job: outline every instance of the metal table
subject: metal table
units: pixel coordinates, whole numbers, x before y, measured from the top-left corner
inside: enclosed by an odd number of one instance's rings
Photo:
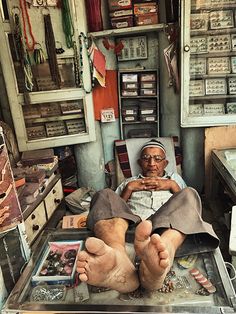
[[[185,275],[189,284],[179,289],[175,289],[172,293],[165,294],[157,291],[144,293],[141,298],[130,294],[122,295],[117,292],[112,290],[99,293],[89,290],[89,299],[84,302],[79,301],[75,302],[74,295],[74,288],[68,288],[65,298],[59,302],[38,302],[32,301],[31,296],[33,287],[31,281],[32,274],[42,255],[49,241],[72,240],[85,240],[91,233],[85,230],[81,231],[73,229],[57,229],[44,232],[39,244],[23,273],[10,295],[2,311],[3,314],[31,312],[32,313],[46,312],[55,313],[69,313],[73,312],[80,313],[141,313],[139,312],[151,313],[236,313],[236,296],[231,282],[219,249],[212,252],[199,254],[195,267],[197,267],[208,278],[209,278],[216,288],[216,293],[206,296],[199,295],[195,294],[198,284],[194,280],[186,269],[179,269],[174,263],[174,268],[179,276]],[[132,234],[127,234],[127,245],[131,246]]]
[[[211,196],[213,200],[216,195],[217,189],[218,188],[217,183],[216,177],[218,177],[223,183],[234,203],[235,202],[236,204],[236,171],[232,166],[227,160],[225,156],[225,152],[229,151],[235,151],[236,153],[236,148],[231,148],[233,149],[227,149],[213,150],[212,153],[212,166],[213,164],[212,173],[211,192]]]

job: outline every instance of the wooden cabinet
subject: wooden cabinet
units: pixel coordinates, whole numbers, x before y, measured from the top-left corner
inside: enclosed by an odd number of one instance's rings
[[[91,79],[90,68],[80,64],[78,52],[79,48],[78,40],[80,32],[84,32],[84,25],[78,17],[78,11],[81,15],[83,11],[83,3],[79,1],[70,1],[71,23],[74,31],[73,40],[73,47],[68,48],[64,33],[62,29],[62,10],[52,6],[39,8],[37,2],[26,4],[22,13],[17,0],[9,1],[0,1],[0,40],[1,44],[0,55],[1,64],[16,135],[20,152],[30,150],[69,145],[94,141],[96,137],[95,132],[92,95],[91,90],[85,89],[80,80],[80,72],[83,72],[83,80],[88,86]],[[45,19],[46,15],[51,18],[57,51],[59,45],[63,52],[55,56],[54,68],[51,63],[52,58],[48,57],[49,52],[46,48]],[[27,38],[21,37],[17,30],[27,31],[22,26],[30,27],[30,34],[26,34]],[[39,52],[45,56],[45,62],[41,63],[34,56]],[[22,47],[24,56],[19,57],[19,47],[21,40],[27,42]],[[53,70],[58,69],[59,84],[55,84]],[[32,33],[37,42],[32,49],[27,48],[33,39]],[[23,20],[27,14],[27,21]]]
[[[46,225],[47,219],[45,210],[45,206],[44,202],[41,202],[25,220],[25,230],[27,235],[28,241],[31,244],[33,241],[38,235],[42,230],[45,225]]]
[[[50,219],[52,215],[63,198],[63,191],[61,181],[60,179],[53,187],[46,197],[45,197],[44,201],[46,212],[47,219]]]
[[[56,175],[51,181],[42,193],[36,198],[35,202],[23,209],[23,215],[25,224],[25,228],[29,244],[31,245],[49,222],[55,212],[61,204],[63,197],[63,192],[61,180],[59,175]]]
[[[190,1],[182,1],[181,18],[181,80],[181,125],[184,127],[193,127],[210,126],[236,124],[236,23],[235,16],[236,4],[234,0],[210,0],[208,1],[196,0]]]

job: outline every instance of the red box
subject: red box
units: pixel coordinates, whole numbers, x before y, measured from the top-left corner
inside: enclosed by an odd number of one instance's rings
[[[133,14],[133,10],[131,9],[128,9],[124,10],[120,10],[112,12],[109,14],[111,18],[117,17],[128,16]]]
[[[140,3],[134,4],[134,15],[141,15],[152,14],[157,13],[157,4],[154,2],[150,3]]]
[[[112,12],[117,10],[132,9],[132,0],[108,0],[109,10]]]
[[[116,29],[123,28],[132,27],[133,25],[133,16],[124,16],[126,17],[122,17],[112,18],[111,20],[111,24],[112,28],[118,28]]]
[[[147,25],[157,24],[158,22],[158,17],[157,13],[153,14],[149,14],[139,15],[135,16],[135,24],[136,26]]]

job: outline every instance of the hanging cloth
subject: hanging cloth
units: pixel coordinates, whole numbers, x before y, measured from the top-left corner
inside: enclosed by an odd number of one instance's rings
[[[173,86],[176,93],[179,93],[180,89],[180,85],[178,69],[178,63],[177,58],[178,60],[177,51],[178,29],[177,25],[170,25],[166,27],[165,31],[170,44],[169,45],[169,46],[164,49],[164,57],[166,64],[168,72],[169,78],[168,86],[170,87]]]
[[[117,85],[118,87],[117,78],[117,71],[115,70],[106,70],[106,85],[107,86],[103,87],[99,85],[96,85],[93,90],[93,97],[94,109],[95,119],[97,120],[101,120],[101,109],[105,109],[112,108],[114,109],[115,116],[117,119],[119,115],[118,104],[118,96]]]
[[[91,46],[89,50],[90,59],[91,59],[93,67],[92,79],[94,82],[95,78],[99,84],[103,87],[105,87],[106,79],[106,59],[102,52],[101,52],[93,41]]]

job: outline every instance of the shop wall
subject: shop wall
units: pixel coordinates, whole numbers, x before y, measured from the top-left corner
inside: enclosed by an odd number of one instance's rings
[[[192,129],[180,129],[180,96],[174,92],[173,88],[168,86],[168,73],[165,64],[162,52],[159,57],[160,59],[160,78],[162,87],[161,91],[161,136],[178,136],[183,150],[184,159],[183,160],[183,171],[184,177],[189,184],[199,190],[202,190],[204,173],[203,150],[203,143],[204,139],[202,135],[203,130],[198,128]],[[92,185],[96,190],[106,186],[104,175],[100,174],[104,171],[104,165],[101,165],[101,162],[105,164],[113,159],[113,144],[114,140],[119,139],[120,135],[119,121],[117,118],[115,122],[104,124],[100,122],[96,122],[97,138],[96,143],[92,143],[77,145],[75,151],[78,168],[83,169],[79,176],[81,179],[83,177],[82,185]],[[11,119],[8,108],[7,99],[4,95],[4,82],[0,71],[0,98],[1,108],[4,113],[4,120],[12,126]],[[117,69],[116,56],[107,51],[102,44],[102,39],[95,42],[105,55],[107,64],[107,69]],[[81,28],[86,30],[85,0],[81,0],[80,5],[81,10],[78,10],[78,24],[81,25]],[[168,44],[167,35],[163,32],[160,37],[159,45],[161,52]],[[95,151],[99,148],[99,153],[98,164],[94,164],[94,161],[84,157],[88,155],[93,156]],[[160,0],[160,5],[161,19],[165,20],[165,14],[163,8],[164,0]],[[106,1],[102,0],[104,13],[106,10]],[[96,172],[91,170],[96,167],[100,170]],[[153,61],[157,56],[153,55]],[[103,23],[107,23],[106,18]],[[80,163],[83,163],[82,168]],[[80,157],[77,156],[79,152]]]

